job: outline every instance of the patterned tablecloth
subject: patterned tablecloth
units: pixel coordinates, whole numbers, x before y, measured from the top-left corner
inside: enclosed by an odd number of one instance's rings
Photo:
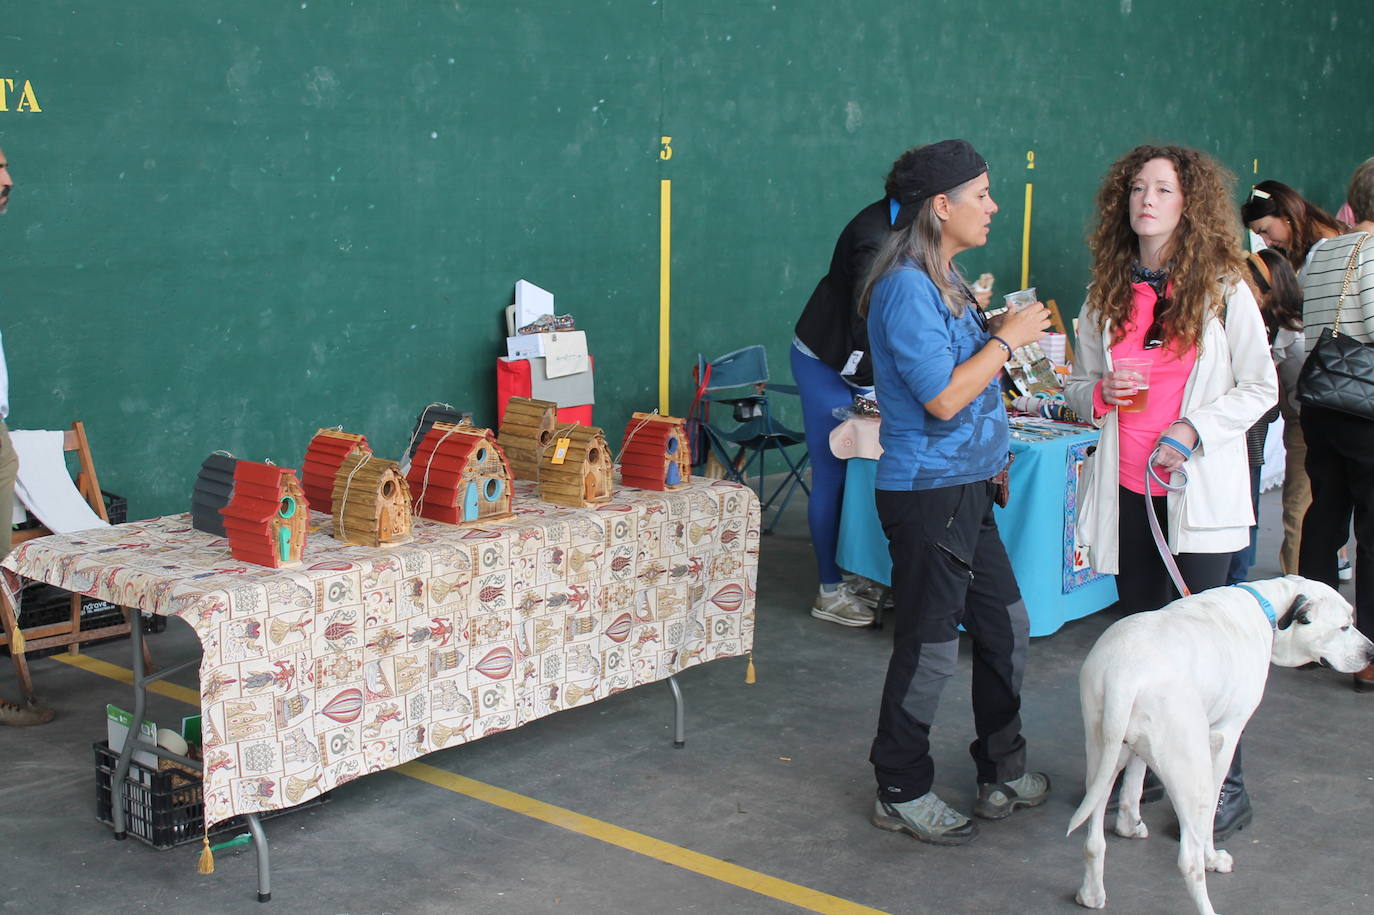
[[[196,629],[204,651],[200,672],[205,760],[205,808],[210,824],[237,814],[293,806],[354,778],[659,679],[703,662],[752,650],[760,523],[758,500],[751,489],[723,481],[703,481],[667,494],[622,488],[596,510],[564,508],[537,501],[529,483],[516,483],[516,517],[481,529],[462,529],[417,518],[413,542],[386,550],[343,544],[329,536],[333,518],[315,512],[302,566],[277,571],[232,560],[226,540],[191,529],[187,514],[28,541],[3,563],[31,578],[143,610],[182,617]]]

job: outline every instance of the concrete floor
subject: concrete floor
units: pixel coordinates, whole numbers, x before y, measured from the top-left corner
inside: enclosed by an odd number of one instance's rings
[[[374,774],[335,791],[329,804],[268,822],[275,893],[267,907],[256,904],[254,857],[249,849],[219,852],[214,876],[197,875],[195,845],[159,852],[134,841],[116,842],[95,817],[92,742],[104,736],[104,704],[129,702],[126,686],[48,658],[32,664],[41,695],[61,716],[48,727],[0,729],[0,912],[61,913],[160,911],[354,913],[778,913],[799,910],[789,901],[816,892],[807,908],[825,912],[1073,913],[1083,834],[1063,835],[1081,793],[1084,763],[1075,674],[1086,651],[1116,615],[1109,609],[1033,642],[1022,711],[1033,766],[1051,773],[1056,793],[1047,805],[983,827],[976,845],[938,849],[868,825],[874,783],[866,760],[891,631],[850,630],[814,620],[807,613],[814,586],[802,504],[763,543],[758,605],[757,684],[746,686],[744,660],[717,661],[681,675],[688,711],[686,748],[672,748],[669,687],[648,686],[471,744],[426,756],[424,763],[704,855],[697,871],[392,771]],[[1237,870],[1208,878],[1213,901],[1224,913],[1367,912],[1374,904],[1363,868],[1374,853],[1374,765],[1369,728],[1374,696],[1354,694],[1347,675],[1274,669],[1265,701],[1247,729],[1245,757],[1256,822],[1228,843]],[[1145,808],[1150,840],[1108,839],[1108,911],[1125,915],[1193,911],[1175,866],[1174,815],[1167,802]],[[947,691],[933,737],[939,794],[967,812],[974,797],[967,661]],[[1260,559],[1252,578],[1276,575],[1278,497],[1263,499]],[[175,621],[151,641],[158,658],[169,663],[196,645],[189,628]],[[164,721],[179,720],[188,706],[154,695],[150,714]],[[89,655],[127,667],[126,642],[89,649]],[[0,663],[0,696],[18,695],[11,666]],[[628,836],[624,844],[648,850],[650,839]]]

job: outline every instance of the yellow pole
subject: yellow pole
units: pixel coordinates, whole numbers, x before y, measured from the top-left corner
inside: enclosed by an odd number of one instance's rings
[[[659,413],[669,415],[670,326],[671,224],[671,179],[662,179],[660,183],[660,301],[659,324]]]
[[[1024,289],[1029,287],[1029,262],[1031,223],[1033,184],[1028,181],[1026,185],[1021,266],[1021,281],[1020,288]]]

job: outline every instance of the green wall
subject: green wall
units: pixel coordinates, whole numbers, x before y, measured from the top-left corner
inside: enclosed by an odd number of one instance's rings
[[[614,3],[244,1],[220,5],[144,0],[121,6],[75,2],[14,4],[0,21],[0,78],[14,79],[0,131],[18,185],[0,227],[0,322],[11,372],[12,427],[40,429],[85,419],[106,488],[129,497],[132,518],[185,509],[200,460],[214,449],[295,466],[316,427],[337,424],[367,435],[380,454],[398,457],[418,409],[434,399],[475,410],[478,422],[494,422],[494,358],[503,351],[501,311],[519,277],[548,287],[586,330],[598,360],[596,420],[617,439],[629,412],[657,405],[659,180],[673,180],[672,409],[686,411],[692,357],[767,341],[776,375],[786,377],[790,329],[847,218],[876,197],[891,160],[909,145],[964,135],[988,157],[1000,211],[989,246],[960,258],[966,272],[995,271],[1002,291],[1018,285],[1026,180],[1035,181],[1030,280],[1074,313],[1088,268],[1082,240],[1097,179],[1111,159],[1139,141],[1177,141],[1213,151],[1241,177],[1278,177],[1334,210],[1352,167],[1374,152],[1374,126],[1351,107],[1366,76],[1374,7],[1363,1],[1204,3],[1170,0],[1021,4],[976,0],[881,3],[852,0],[623,0]],[[18,110],[27,79],[42,111]],[[673,136],[671,160],[659,158],[663,135]]]

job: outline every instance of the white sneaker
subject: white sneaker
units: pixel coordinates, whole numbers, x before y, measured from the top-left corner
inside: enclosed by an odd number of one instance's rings
[[[860,603],[876,610],[886,588],[877,582],[860,575],[846,576],[840,587],[846,590]]]
[[[1353,580],[1353,572],[1350,560],[1348,558],[1338,557],[1338,563],[1337,572],[1339,580],[1344,582]]]
[[[830,593],[818,591],[811,612],[812,617],[851,627],[864,627],[874,625],[874,612],[871,608],[859,603],[846,588],[841,587]]]

